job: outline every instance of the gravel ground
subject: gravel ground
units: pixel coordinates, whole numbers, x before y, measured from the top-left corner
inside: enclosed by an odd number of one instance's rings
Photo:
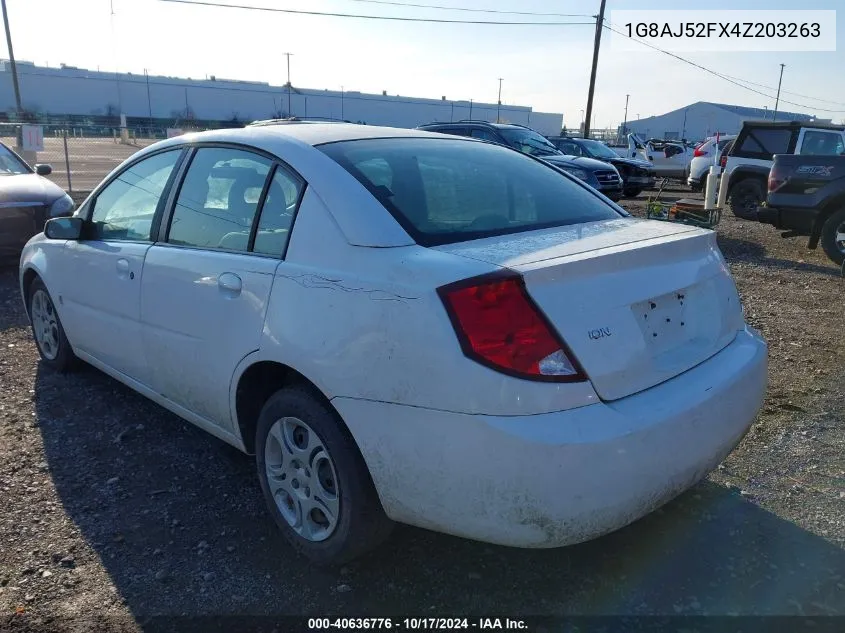
[[[166,616],[239,616],[295,615],[476,614],[628,614],[633,615],[740,614],[845,615],[845,410],[842,278],[820,252],[805,251],[803,238],[782,239],[774,229],[730,217],[718,226],[720,244],[737,281],[749,321],[763,332],[770,345],[770,383],[765,407],[745,440],[710,477],[669,505],[623,530],[589,543],[557,550],[533,551],[497,547],[400,526],[388,544],[372,556],[338,570],[317,570],[289,550],[265,513],[251,460],[90,367],[64,377],[40,368],[18,293],[14,268],[0,271],[0,630],[152,630]],[[644,208],[642,198],[623,204],[638,214]]]

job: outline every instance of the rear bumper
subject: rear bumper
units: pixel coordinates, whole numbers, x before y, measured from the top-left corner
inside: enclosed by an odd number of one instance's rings
[[[747,329],[717,355],[683,374],[656,387],[619,400],[549,414],[503,417],[461,414],[379,402],[342,398],[332,400],[360,446],[387,514],[395,520],[482,541],[521,547],[555,547],[584,541],[625,526],[667,502],[705,476],[737,445],[752,423],[762,402],[766,385],[767,346],[755,331]]]

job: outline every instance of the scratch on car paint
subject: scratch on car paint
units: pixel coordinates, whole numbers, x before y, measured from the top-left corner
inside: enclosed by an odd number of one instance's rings
[[[420,298],[418,297],[405,296],[393,293],[377,288],[372,289],[344,286],[341,279],[334,279],[317,275],[306,274],[296,275],[286,275],[280,274],[279,276],[289,279],[305,288],[311,288],[340,290],[346,292],[360,292],[369,294],[371,300],[380,301],[396,301],[415,300]]]

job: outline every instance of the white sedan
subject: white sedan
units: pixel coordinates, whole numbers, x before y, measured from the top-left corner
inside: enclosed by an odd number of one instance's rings
[[[576,543],[622,527],[660,506],[708,474],[744,436],[760,408],[766,384],[767,347],[745,322],[736,289],[712,232],[682,225],[633,219],[598,193],[544,162],[492,143],[419,131],[353,125],[288,123],[199,133],[163,141],[142,150],[112,172],[71,217],[52,220],[24,249],[20,265],[20,285],[43,364],[63,372],[81,359],[240,450],[255,454],[260,484],[271,514],[292,545],[318,563],[338,563],[359,555],[386,539],[394,520],[500,545],[542,548]]]

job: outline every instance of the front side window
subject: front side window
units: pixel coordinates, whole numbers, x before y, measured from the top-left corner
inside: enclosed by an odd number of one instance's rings
[[[582,147],[586,150],[585,154],[595,158],[607,158],[616,159],[620,157],[608,146],[598,141],[585,139],[586,140],[581,141]]]
[[[168,235],[168,243],[185,246],[240,251],[247,251],[251,229],[263,188],[272,164],[270,160],[253,153],[236,149],[216,148],[198,148],[191,162],[177,198]]]
[[[5,175],[18,175],[31,173],[27,166],[10,150],[5,146],[0,143],[0,176]]]
[[[568,225],[621,217],[618,212],[596,195],[547,164],[500,146],[448,139],[424,138],[388,138],[331,143],[317,147],[342,166],[370,191],[420,245],[430,246],[549,227]],[[390,172],[389,182],[381,177],[387,168]],[[373,171],[376,165],[382,166],[378,172]]]
[[[181,154],[181,149],[156,154],[133,165],[121,173],[107,185],[96,197],[91,219],[94,240],[151,241],[151,229],[154,217],[160,204],[170,176]]]

